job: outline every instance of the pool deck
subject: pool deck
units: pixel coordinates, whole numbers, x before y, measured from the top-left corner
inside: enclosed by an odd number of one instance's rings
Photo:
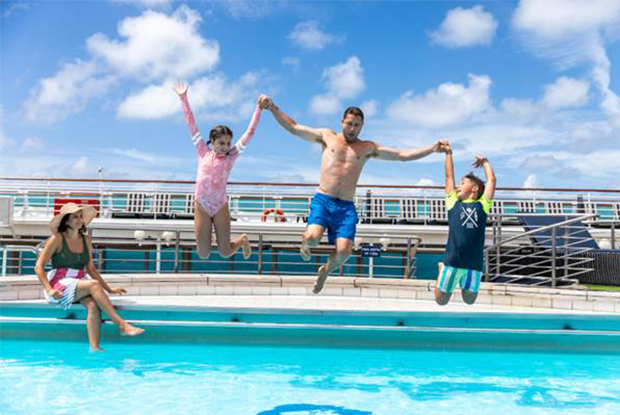
[[[465,305],[457,288],[449,305],[441,307],[434,302],[434,280],[377,279],[338,277],[330,277],[323,291],[318,295],[311,294],[315,278],[310,276],[213,274],[109,274],[103,278],[112,285],[126,287],[128,296],[113,297],[113,303],[121,308],[134,306],[232,308],[392,311],[411,312],[451,312],[458,313],[473,312],[583,314],[620,314],[620,292],[607,292],[587,290],[582,287],[564,288],[548,288],[503,284],[482,283],[477,301],[474,305]],[[4,277],[0,281],[0,306],[19,303],[44,304],[42,287],[35,276]]]

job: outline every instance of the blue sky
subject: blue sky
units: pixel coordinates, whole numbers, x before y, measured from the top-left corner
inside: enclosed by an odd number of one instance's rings
[[[500,186],[620,188],[620,41],[620,1],[588,0],[460,2],[440,1],[171,1],[164,0],[56,1],[1,1],[0,9],[0,175],[75,177],[98,177],[97,167],[104,167],[106,178],[194,179],[195,157],[178,101],[170,86],[178,78],[190,84],[189,97],[204,135],[215,124],[228,124],[238,138],[244,131],[258,93],[268,93],[281,108],[303,125],[339,129],[342,110],[349,105],[361,106],[367,114],[362,138],[397,148],[420,147],[444,137],[453,142],[458,175],[466,173],[475,154],[487,155],[496,169]],[[233,170],[231,181],[317,182],[321,149],[284,132],[269,113],[264,113],[255,138]],[[443,157],[435,155],[407,164],[370,160],[359,182],[367,184],[443,184]]]

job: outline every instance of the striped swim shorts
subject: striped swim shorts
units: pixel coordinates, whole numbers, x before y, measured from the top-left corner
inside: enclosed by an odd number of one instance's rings
[[[460,289],[469,291],[473,293],[477,293],[479,289],[482,273],[481,271],[457,268],[446,265],[443,269],[443,271],[439,279],[437,286],[439,290],[445,293],[453,293],[456,287],[457,283],[460,284]]]

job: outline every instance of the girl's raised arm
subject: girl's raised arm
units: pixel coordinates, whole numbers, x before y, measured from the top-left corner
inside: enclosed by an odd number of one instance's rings
[[[173,88],[178,95],[182,102],[183,110],[189,130],[192,141],[200,157],[203,157],[207,151],[207,146],[203,139],[196,125],[194,116],[187,98],[187,94],[188,86],[179,82]]]

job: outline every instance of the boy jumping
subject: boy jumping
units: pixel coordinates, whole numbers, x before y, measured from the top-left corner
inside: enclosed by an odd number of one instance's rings
[[[489,162],[485,157],[477,156],[473,167],[484,167],[485,175],[487,180],[486,187],[482,180],[471,173],[462,178],[458,188],[455,185],[452,153],[449,143],[443,145],[443,150],[446,154],[445,169],[445,175],[446,207],[448,211],[449,233],[444,262],[438,264],[439,270],[435,292],[436,302],[440,305],[447,305],[458,283],[460,285],[463,301],[468,304],[473,304],[476,300],[482,274],[483,264],[483,253],[485,238],[486,219],[490,211],[496,186],[495,175]]]

